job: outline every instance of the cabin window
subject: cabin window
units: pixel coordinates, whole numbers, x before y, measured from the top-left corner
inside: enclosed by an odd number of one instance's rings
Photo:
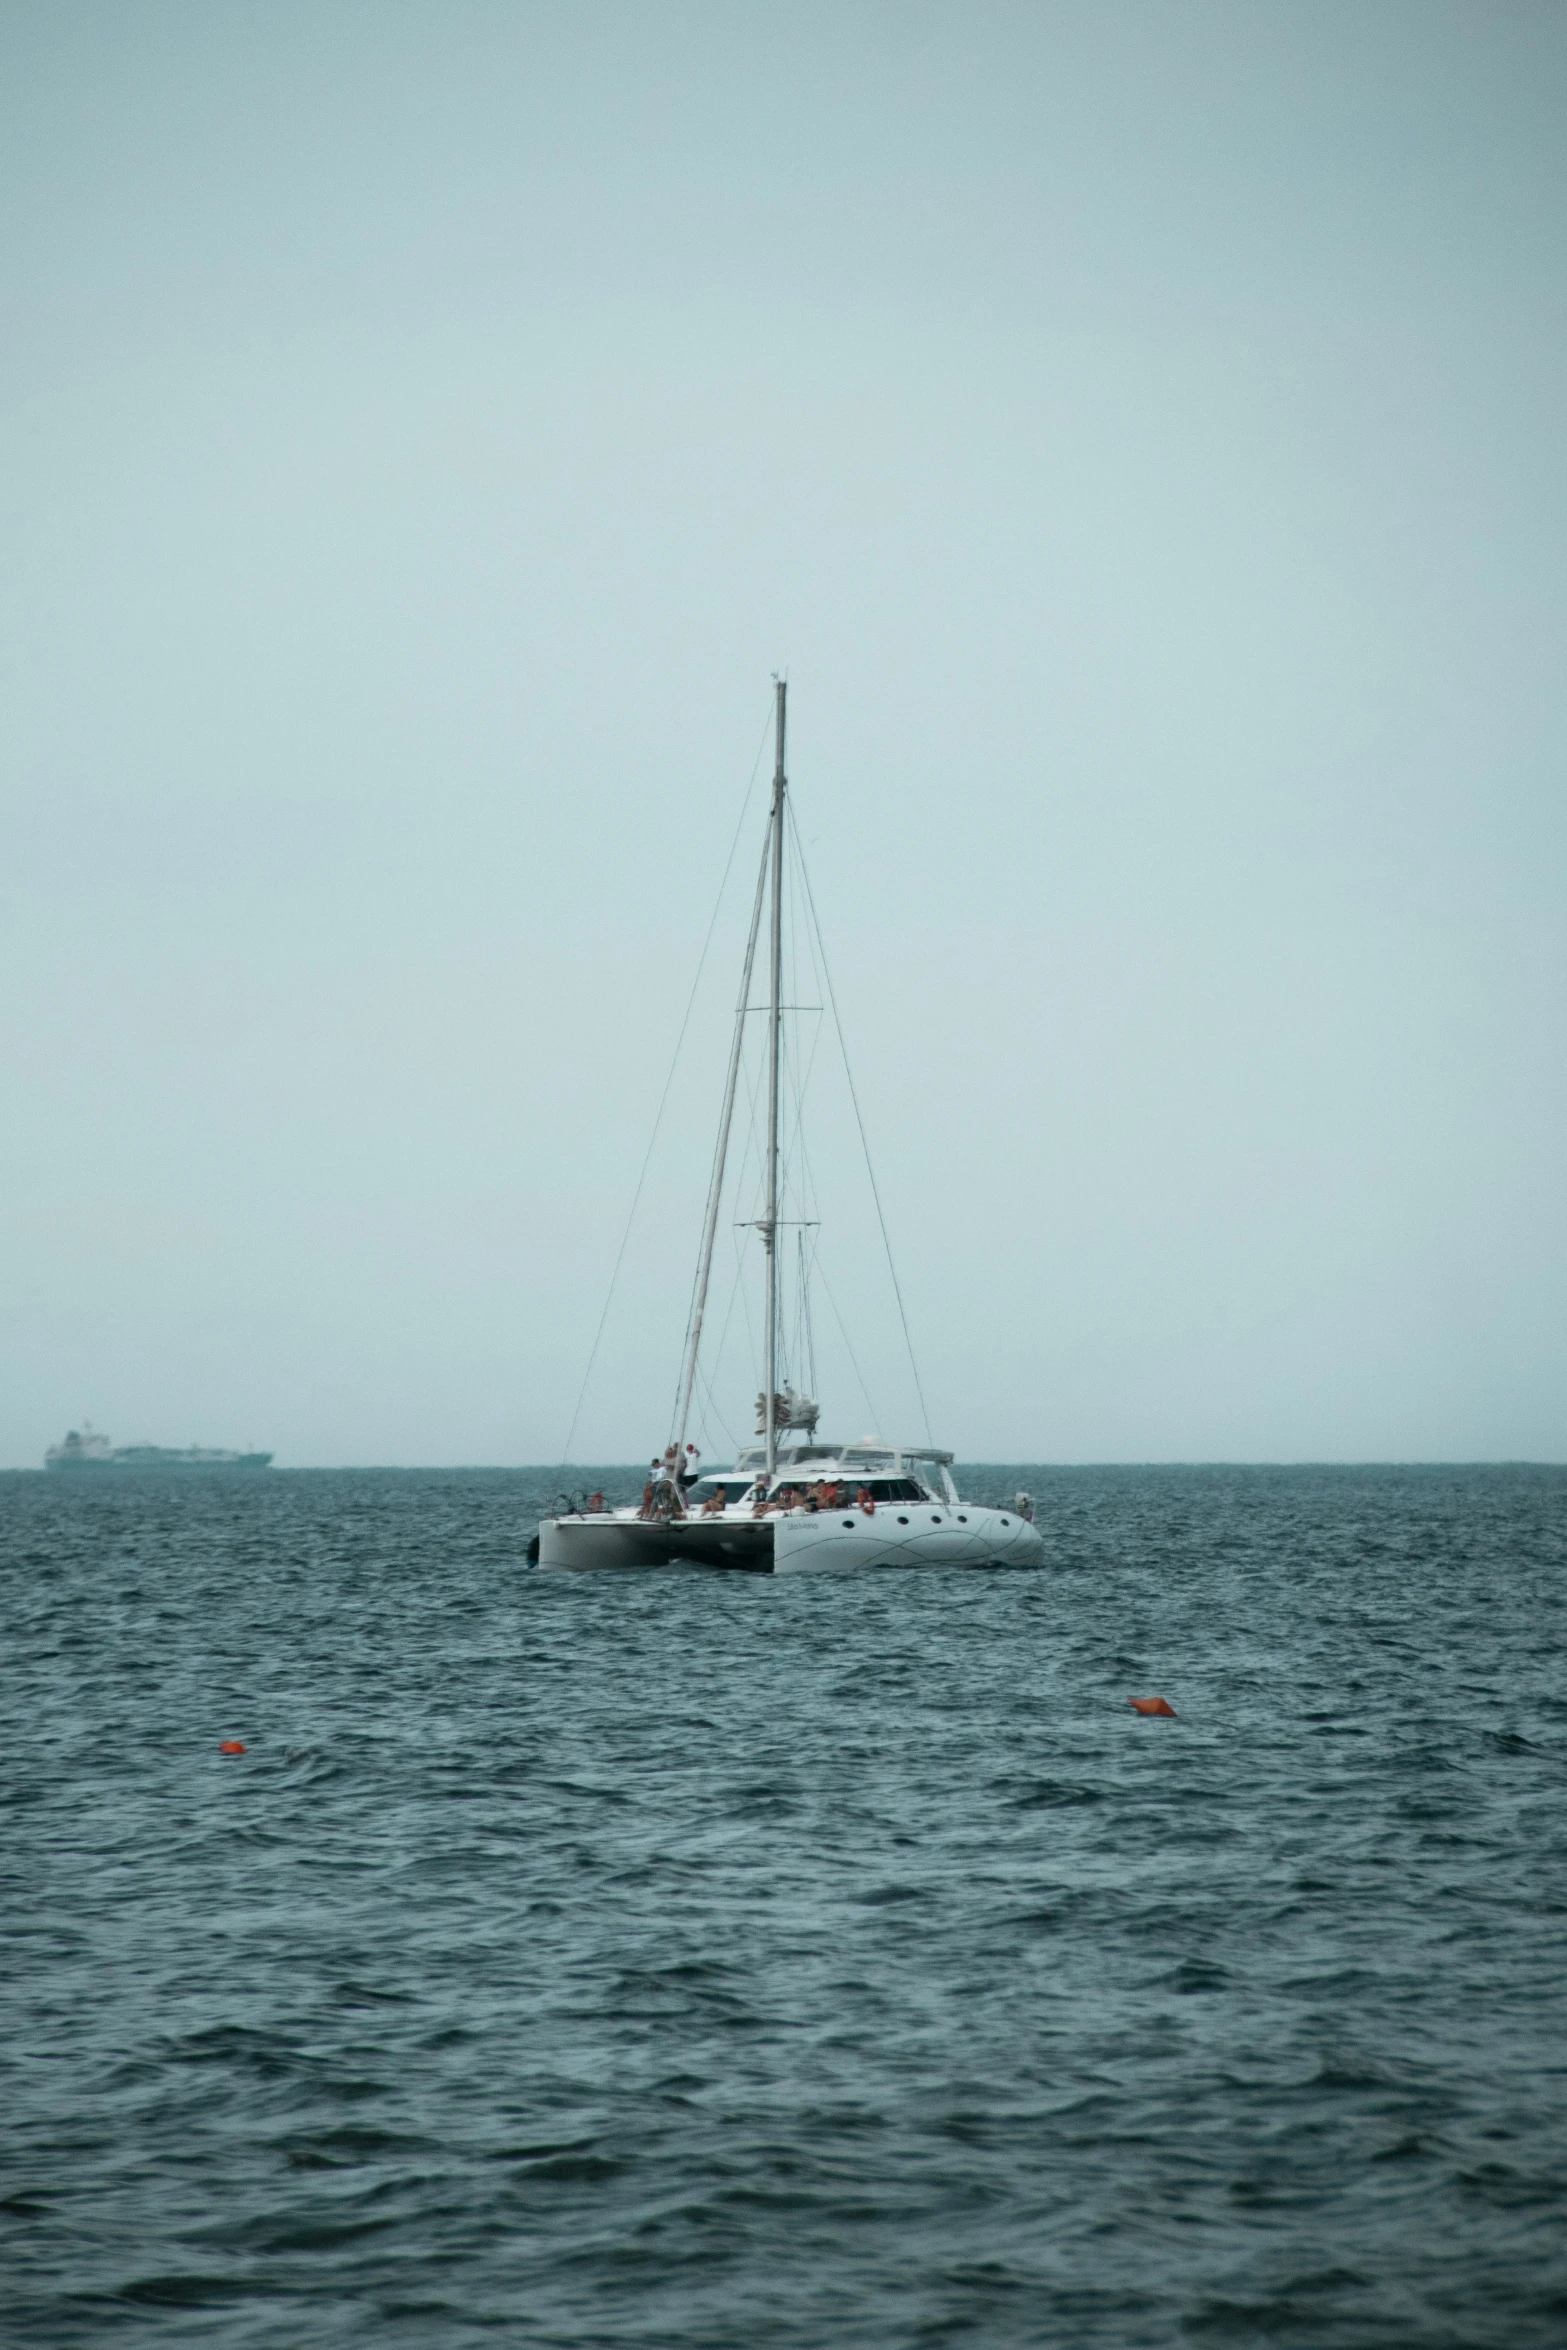
[[[919,1498],[926,1494],[935,1501],[955,1508],[960,1498],[949,1470],[942,1464],[925,1462],[920,1464],[921,1489],[914,1497]]]

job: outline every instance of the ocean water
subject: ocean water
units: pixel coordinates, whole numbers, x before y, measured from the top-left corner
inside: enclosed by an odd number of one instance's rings
[[[547,1483],[528,1473],[330,1473],[133,1481],[0,1478],[4,1839],[0,1854],[0,2337],[8,2344],[709,2346],[714,2350],[1263,2343],[1559,2348],[1567,2326],[1567,1470],[1486,1469],[974,1471],[971,1492],[1036,1491],[1050,1561],[1042,1571],[825,1579],[548,1576],[522,1563]],[[1141,1719],[1127,1699],[1155,1693],[1179,1719]]]

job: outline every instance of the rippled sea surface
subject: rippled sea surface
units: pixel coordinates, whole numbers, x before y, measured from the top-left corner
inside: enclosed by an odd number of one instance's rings
[[[1567,1470],[972,1471],[976,1497],[1034,1486],[1050,1558],[1044,1571],[819,1578],[546,1575],[523,1561],[547,1482],[527,1473],[279,1473],[211,1478],[0,1478],[4,1841],[0,1856],[0,2266],[7,2344],[831,2346],[1070,2344],[1561,2345],[1567,2330]],[[1178,1720],[1140,1719],[1129,1697],[1165,1695]]]

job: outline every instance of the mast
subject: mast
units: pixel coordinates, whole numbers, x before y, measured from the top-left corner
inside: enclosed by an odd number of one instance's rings
[[[776,679],[775,764],[771,818],[771,903],[768,1079],[767,1187],[765,1220],[762,1229],[766,1260],[765,1368],[765,1436],[767,1473],[770,1480],[776,1468],[777,1448],[776,1406],[778,1379],[778,1184],[782,985],[782,887],[784,843],[786,681]]]

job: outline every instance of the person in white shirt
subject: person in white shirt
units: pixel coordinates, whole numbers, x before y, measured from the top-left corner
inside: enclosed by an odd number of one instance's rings
[[[653,1464],[651,1472],[656,1515],[669,1518],[682,1517],[685,1513],[677,1472],[678,1457],[674,1447],[670,1447],[664,1456]]]

